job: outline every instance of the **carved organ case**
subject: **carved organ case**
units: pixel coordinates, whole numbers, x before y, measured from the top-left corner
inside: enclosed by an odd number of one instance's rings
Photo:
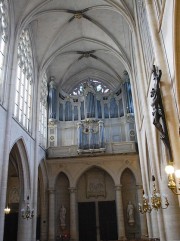
[[[51,147],[70,146],[76,148],[78,153],[89,152],[102,152],[106,151],[107,143],[115,143],[125,141],[135,141],[135,134],[134,113],[130,84],[128,76],[126,73],[124,82],[120,84],[118,90],[112,91],[107,88],[102,88],[98,81],[88,80],[80,84],[76,91],[68,94],[60,90],[57,100],[59,108],[56,108],[56,113],[52,105],[52,100],[49,104],[49,114],[48,145]],[[50,99],[54,100],[53,92]],[[49,89],[52,93],[52,88]]]

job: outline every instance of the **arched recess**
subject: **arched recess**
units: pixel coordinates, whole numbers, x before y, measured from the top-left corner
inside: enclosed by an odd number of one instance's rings
[[[117,222],[116,205],[116,201],[115,184],[113,178],[104,170],[96,166],[94,166],[83,172],[77,183],[77,196],[78,208],[79,240],[94,241],[98,240],[100,237],[100,240],[117,240]]]
[[[70,234],[70,199],[69,186],[70,186],[68,177],[67,176],[65,173],[61,172],[57,177],[56,179],[55,188],[55,235],[58,239],[59,238],[63,235]],[[60,215],[61,208],[64,208],[65,211],[64,216],[61,220],[61,213]]]
[[[48,207],[48,191],[47,193],[48,187],[48,177],[46,165],[45,160],[42,160],[39,165],[38,172],[38,186],[37,205],[37,220],[36,235],[36,239],[39,240],[46,240],[47,238],[48,232],[47,234],[48,226],[48,211],[47,213]]]
[[[97,200],[111,200],[115,199],[115,195],[114,188],[115,185],[112,177],[103,169],[96,166],[93,166],[87,170],[82,173],[77,183],[77,199],[78,201],[82,201]],[[93,185],[90,184],[99,184],[99,188],[96,193],[95,189],[93,193],[93,187],[90,187]],[[102,184],[103,186],[100,185]],[[90,185],[91,185],[91,186],[87,186]]]
[[[123,172],[120,178],[120,182],[122,186],[122,195],[123,209],[124,217],[125,229],[126,237],[129,239],[135,238],[139,238],[141,237],[140,230],[140,224],[138,208],[138,200],[137,193],[136,180],[134,175],[132,171],[128,168],[126,168]],[[133,207],[132,214],[132,218],[130,218],[128,207],[130,203]]]
[[[72,183],[70,183],[72,187],[77,187],[79,182],[80,182],[80,180],[84,174],[88,172],[88,171],[94,169],[92,168],[96,168],[103,171],[112,178],[114,184],[115,182],[116,184],[116,176],[112,174],[114,174],[113,171],[108,168],[104,166],[103,167],[101,166],[102,167],[95,165],[92,165],[88,166],[87,168],[87,166],[81,169],[77,175],[76,179],[74,180],[70,180],[70,182]],[[70,179],[70,177],[68,178]],[[118,181],[119,183],[119,180]]]
[[[5,216],[4,235],[4,240],[7,241],[15,240],[20,240],[19,237],[24,235],[22,233],[23,223],[20,210],[24,207],[24,202],[26,199],[28,195],[29,197],[31,193],[30,182],[30,175],[27,154],[24,143],[22,139],[19,139],[13,146],[10,152],[9,157],[8,175],[7,179],[7,183],[6,204],[11,208],[10,213]]]

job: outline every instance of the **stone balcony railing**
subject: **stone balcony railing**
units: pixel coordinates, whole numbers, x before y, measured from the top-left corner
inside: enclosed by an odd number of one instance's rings
[[[49,158],[68,157],[75,156],[84,155],[93,153],[94,155],[97,154],[120,154],[135,153],[137,152],[136,147],[136,143],[134,142],[108,142],[110,143],[106,143],[105,148],[95,149],[94,150],[92,149],[81,151],[83,150],[78,150],[78,147],[75,145],[69,146],[51,147],[48,148],[47,153]]]

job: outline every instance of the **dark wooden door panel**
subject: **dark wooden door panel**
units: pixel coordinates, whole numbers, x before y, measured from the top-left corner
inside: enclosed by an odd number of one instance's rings
[[[79,222],[79,241],[96,241],[96,218],[95,207],[95,203],[93,202],[84,202],[82,203],[78,203]]]
[[[116,240],[118,239],[117,230],[117,225],[116,210],[116,206],[115,201],[105,201],[101,202],[98,202],[99,214],[100,232],[100,239],[105,241],[106,240]]]
[[[17,237],[18,223],[18,213],[10,213],[6,215],[5,216],[4,236],[4,241],[17,241]]]

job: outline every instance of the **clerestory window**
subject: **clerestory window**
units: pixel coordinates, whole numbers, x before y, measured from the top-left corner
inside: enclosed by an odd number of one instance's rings
[[[31,123],[32,101],[32,95],[33,73],[33,66],[32,51],[30,38],[28,30],[23,30],[21,33],[19,40],[18,47],[18,62],[17,67],[16,86],[15,103],[14,116],[29,133],[31,130]]]
[[[4,1],[0,0],[0,103],[3,104],[5,89],[5,77],[4,79],[6,57],[7,53],[8,35],[9,29],[8,31],[9,24],[8,7],[7,1],[5,0]]]
[[[47,100],[48,92],[47,79],[47,75],[45,74],[44,73],[41,84],[40,102],[39,120],[39,127],[40,141],[40,145],[46,148],[47,142]]]

